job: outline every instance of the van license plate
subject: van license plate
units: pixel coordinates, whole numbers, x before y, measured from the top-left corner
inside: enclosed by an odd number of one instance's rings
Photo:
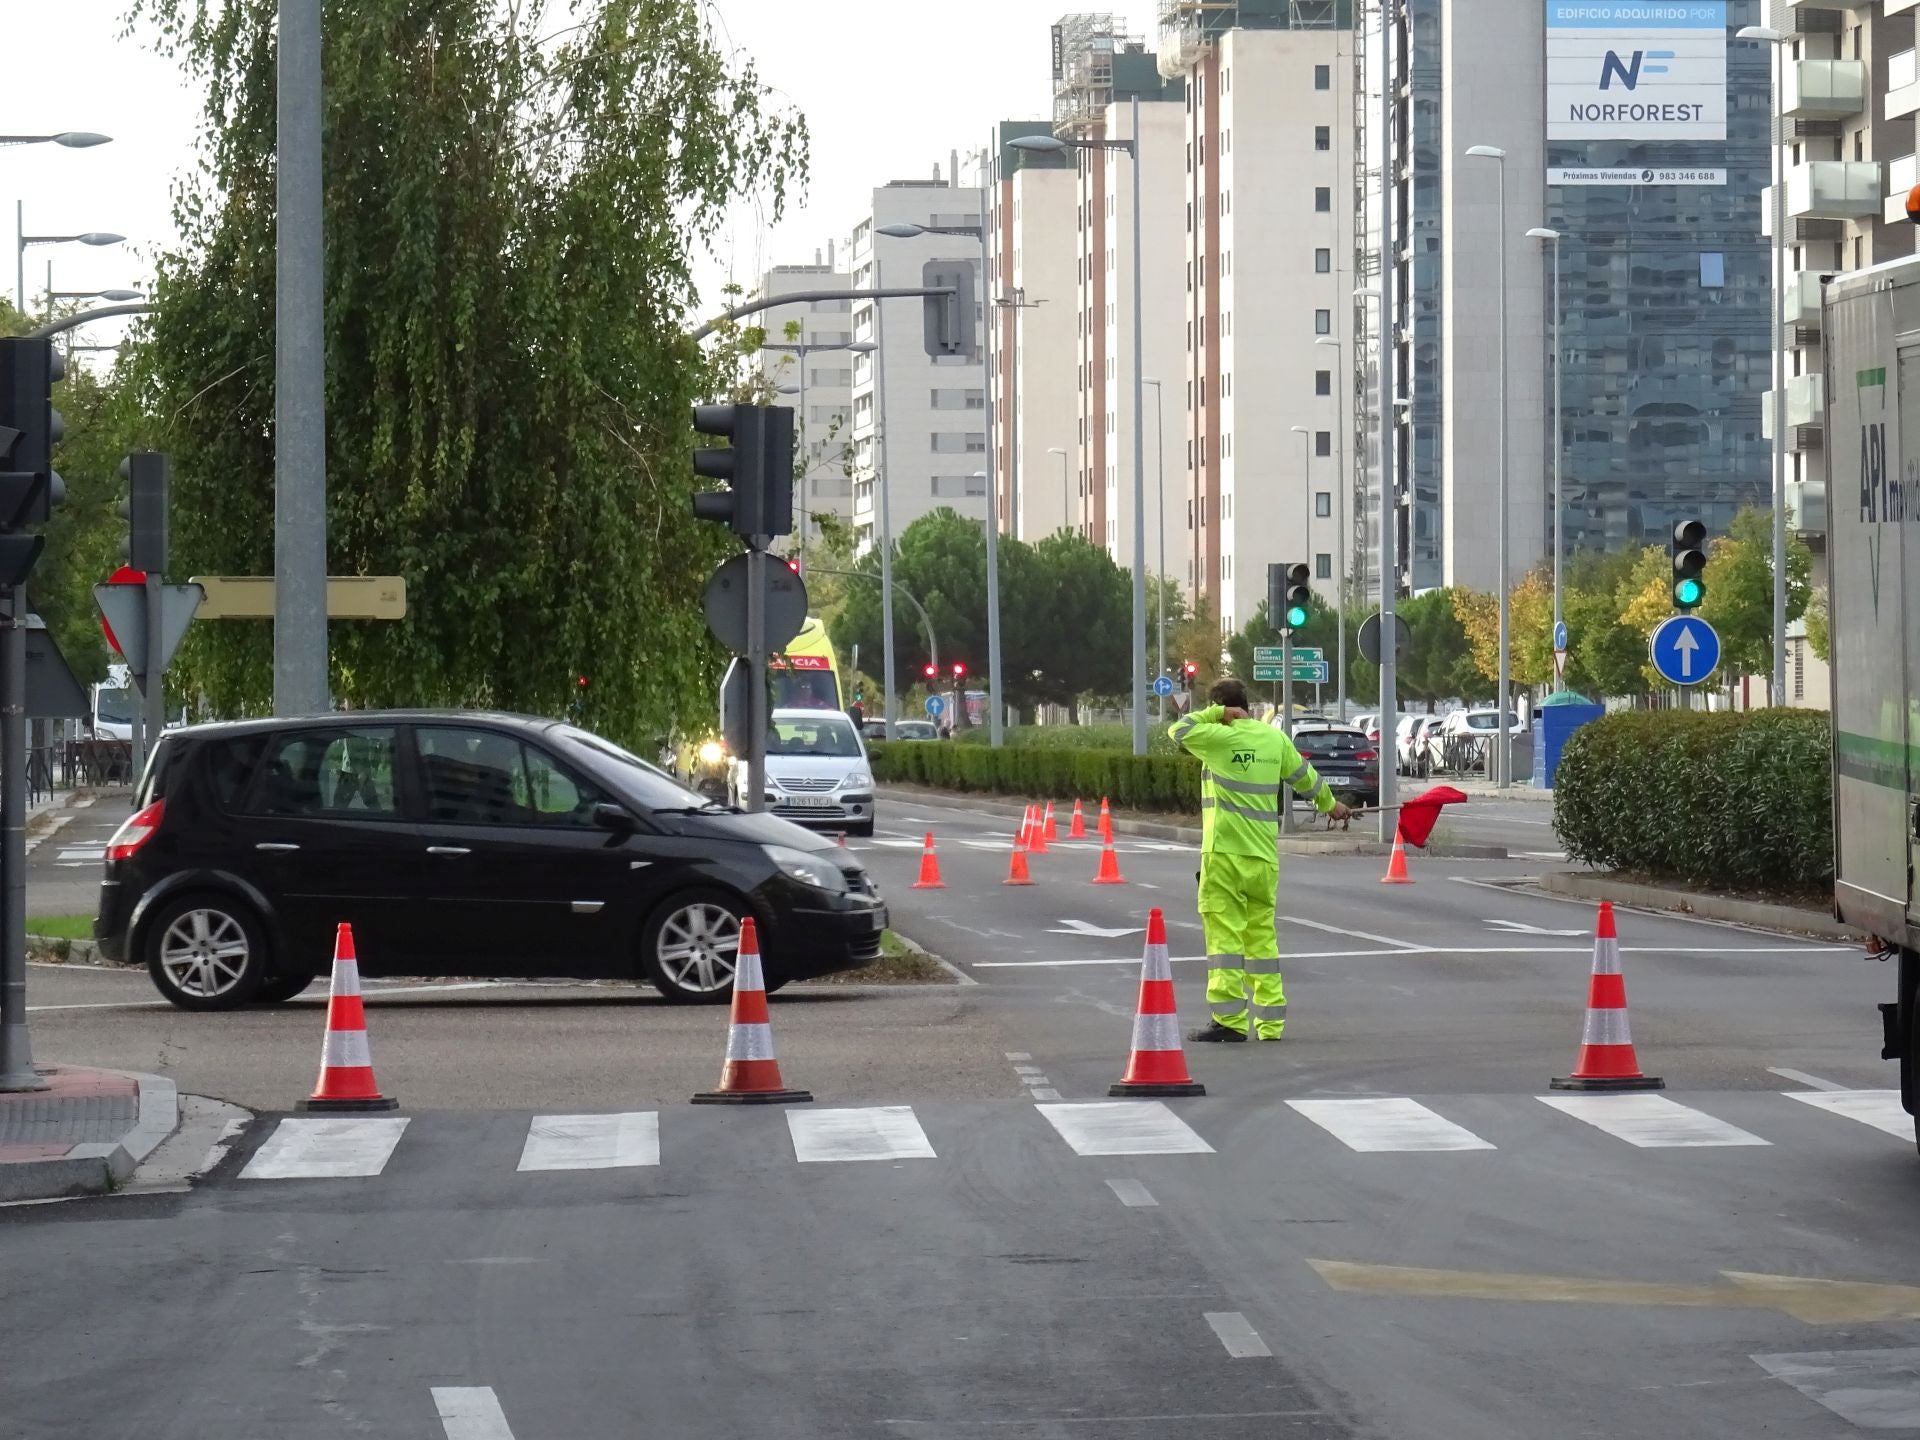
[[[832,796],[812,795],[789,795],[781,797],[780,804],[800,808],[837,808],[838,803]]]

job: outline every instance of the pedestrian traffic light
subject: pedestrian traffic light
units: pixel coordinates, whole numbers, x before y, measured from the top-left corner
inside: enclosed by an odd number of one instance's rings
[[[119,514],[127,523],[127,533],[121,544],[121,559],[133,568],[153,575],[164,575],[168,567],[168,463],[166,455],[154,452],[134,452],[121,461],[120,474],[127,487],[127,496],[118,505]]]
[[[728,490],[699,492],[692,497],[693,511],[697,518],[727,525],[737,536],[771,538],[791,533],[793,516],[793,411],[787,408],[733,404],[695,406],[693,416],[696,432],[729,439],[730,448],[704,447],[694,451],[693,466],[696,475],[726,482]]]
[[[62,438],[62,421],[51,405],[51,388],[63,376],[64,366],[50,339],[9,338],[0,340],[0,586],[18,586],[31,572],[45,543],[43,536],[24,532],[47,521],[64,499],[64,484],[52,468],[52,447]]]
[[[1290,630],[1303,628],[1311,619],[1314,596],[1311,586],[1311,569],[1307,563],[1293,563],[1285,567],[1284,628]]]
[[[1706,565],[1707,530],[1703,522],[1695,517],[1678,521],[1673,528],[1670,550],[1673,580],[1672,597],[1675,605],[1682,613],[1698,608],[1705,598],[1704,570]]]

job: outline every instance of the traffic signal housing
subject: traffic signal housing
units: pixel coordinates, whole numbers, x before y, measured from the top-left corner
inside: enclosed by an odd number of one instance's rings
[[[64,374],[64,365],[51,340],[15,337],[0,339],[0,586],[18,586],[31,572],[44,546],[44,538],[27,531],[46,522],[64,499],[64,484],[52,467],[52,448],[63,436],[63,423],[51,403],[51,388]]]
[[[967,668],[965,664],[960,662],[955,662],[952,666],[952,673],[953,679],[957,682],[963,680],[967,672]]]
[[[127,486],[127,497],[120,502],[119,511],[128,528],[121,549],[123,561],[135,569],[154,575],[164,575],[168,567],[168,499],[169,481],[167,456],[156,452],[136,452],[125,457],[119,471]]]
[[[930,662],[923,667],[923,674],[929,681],[938,678],[938,667],[934,664]]]
[[[1311,620],[1314,597],[1311,585],[1311,567],[1305,563],[1293,563],[1285,567],[1285,590],[1282,629],[1293,630],[1303,628]]]
[[[1685,613],[1697,608],[1705,599],[1704,571],[1707,561],[1707,529],[1699,518],[1686,518],[1677,522],[1673,528],[1670,547],[1672,575],[1672,598],[1677,609]]]
[[[713,404],[694,407],[693,424],[699,434],[729,439],[729,447],[698,447],[693,454],[693,469],[698,476],[725,481],[728,490],[698,492],[691,498],[695,517],[727,526],[742,538],[784,536],[793,529],[793,412],[790,408],[732,404]]]

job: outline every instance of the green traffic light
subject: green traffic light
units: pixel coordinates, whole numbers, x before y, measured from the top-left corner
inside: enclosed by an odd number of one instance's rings
[[[1300,628],[1305,626],[1309,618],[1307,608],[1301,605],[1295,605],[1288,608],[1286,615],[1287,623],[1290,628]]]
[[[1695,578],[1687,577],[1676,582],[1674,588],[1675,603],[1684,608],[1691,608],[1699,605],[1704,597],[1704,587],[1701,581]]]

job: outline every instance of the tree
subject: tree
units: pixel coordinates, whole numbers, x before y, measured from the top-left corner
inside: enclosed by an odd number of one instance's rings
[[[1021,622],[1006,655],[1008,696],[1024,708],[1041,702],[1065,705],[1076,722],[1080,698],[1092,694],[1125,694],[1131,686],[1132,581],[1104,550],[1071,531],[1058,530],[1031,547],[1015,544],[1011,581],[1002,593],[1017,601]],[[1003,584],[1009,580],[1009,546],[1003,541],[1001,555]],[[1155,612],[1149,607],[1148,652],[1153,654]],[[1174,642],[1173,610],[1169,610],[1169,646]]]
[[[1563,611],[1569,630],[1570,643],[1566,679],[1569,688],[1596,698],[1639,693],[1644,687],[1642,671],[1646,658],[1645,636],[1621,622],[1620,590],[1637,564],[1633,551],[1579,556],[1569,564],[1565,577]]]
[[[1396,602],[1396,614],[1409,630],[1409,650],[1396,667],[1396,688],[1402,701],[1419,700],[1431,705],[1455,697],[1470,700],[1491,696],[1492,686],[1474,666],[1471,645],[1460,618],[1457,596],[1463,592],[1442,588]],[[1369,692],[1378,694],[1377,668],[1369,664]]]
[[[1804,615],[1806,639],[1809,647],[1823,663],[1830,663],[1831,627],[1827,591],[1822,590],[1812,592]]]
[[[708,570],[732,547],[723,532],[691,518],[688,405],[732,389],[743,331],[704,354],[685,337],[693,246],[709,241],[727,205],[754,188],[776,214],[804,172],[805,122],[772,110],[751,64],[717,42],[698,0],[581,0],[562,22],[543,0],[500,6],[484,0],[360,0],[328,6],[325,63],[329,571],[403,574],[410,584],[406,621],[332,626],[332,693],[351,703],[487,704],[558,715],[585,695],[585,720],[636,744],[710,712],[722,656],[705,632],[699,601]],[[200,166],[175,207],[182,246],[158,259],[154,312],[126,357],[158,447],[174,455],[174,546],[180,573],[271,574],[273,555],[275,6],[272,0],[133,0],[132,21],[149,20],[208,96]],[[269,625],[201,625],[182,652],[183,677],[225,714],[263,707],[269,694]]]
[[[1772,670],[1773,605],[1772,513],[1749,507],[1736,514],[1727,532],[1712,543],[1704,576],[1706,594],[1698,613],[1719,633],[1726,675],[1770,675]],[[1811,553],[1797,536],[1789,536],[1787,547],[1787,623],[1800,618],[1806,611],[1810,591]]]

